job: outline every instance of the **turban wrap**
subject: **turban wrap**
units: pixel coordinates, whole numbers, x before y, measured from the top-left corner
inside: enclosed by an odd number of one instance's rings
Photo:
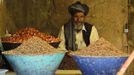
[[[69,13],[73,16],[75,13],[79,12],[83,12],[85,16],[86,15],[87,15],[89,11],[89,7],[85,4],[80,3],[82,2],[76,1],[78,2],[74,3],[68,7],[68,9]]]

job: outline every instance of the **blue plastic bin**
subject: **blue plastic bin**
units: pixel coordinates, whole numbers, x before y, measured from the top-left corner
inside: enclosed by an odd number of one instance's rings
[[[81,56],[73,55],[73,57],[76,62],[80,68],[81,71],[83,75],[116,75],[116,74],[120,68],[121,66],[125,61],[128,57],[127,56],[121,57],[100,57],[94,56],[96,57],[86,56]]]
[[[4,54],[7,59],[13,68],[14,70],[17,74],[18,75],[54,75],[56,70],[57,70],[57,69],[63,58],[65,54],[65,52],[61,53],[57,53],[48,55],[10,55]]]

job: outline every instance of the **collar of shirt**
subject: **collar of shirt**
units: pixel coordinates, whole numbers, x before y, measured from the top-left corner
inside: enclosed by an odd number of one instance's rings
[[[82,26],[82,30],[81,30],[79,31],[83,31],[83,30],[86,31],[85,25],[83,23]]]
[[[86,31],[85,25],[83,24],[82,30]]]

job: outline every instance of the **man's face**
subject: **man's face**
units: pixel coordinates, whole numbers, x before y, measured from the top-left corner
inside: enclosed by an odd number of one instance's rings
[[[85,20],[85,16],[83,12],[78,12],[76,13],[75,13],[73,17],[74,21],[75,24],[79,25],[83,24],[83,23]]]

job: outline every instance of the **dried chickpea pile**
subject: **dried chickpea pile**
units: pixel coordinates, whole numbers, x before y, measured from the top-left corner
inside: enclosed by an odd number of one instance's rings
[[[24,29],[23,29],[17,32],[10,37],[2,38],[2,42],[6,42],[17,43],[21,43],[25,40],[27,40],[27,39],[32,37],[33,36],[37,36],[41,38],[45,41],[49,43],[58,42],[61,40],[59,39],[54,37],[41,32],[40,32],[34,28],[26,28]]]
[[[98,40],[93,44],[92,44],[88,47],[84,49],[74,52],[74,54],[85,56],[126,56],[129,54],[122,52],[124,51],[119,50],[115,47],[109,42],[104,39],[105,38],[101,38]]]
[[[63,50],[57,49],[56,49],[51,46],[46,42],[40,38],[38,37],[33,37],[35,36],[32,37],[25,41],[19,46],[15,49],[8,51],[2,52],[5,54],[21,55],[34,55],[49,54],[63,52]]]

